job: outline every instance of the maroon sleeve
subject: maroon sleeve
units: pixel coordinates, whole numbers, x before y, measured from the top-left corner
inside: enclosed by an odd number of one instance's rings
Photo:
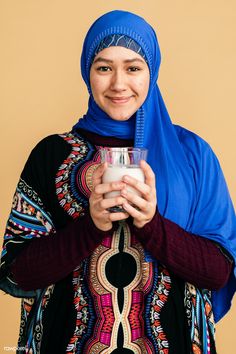
[[[75,269],[80,263],[84,259],[89,256],[100,243],[105,236],[111,233],[111,231],[101,231],[95,226],[89,214],[70,223],[63,229],[59,230],[54,234],[44,237],[33,239],[22,251],[16,258],[14,262],[11,266],[11,272],[15,281],[17,282],[18,286],[24,290],[33,290],[46,287],[51,284],[53,284],[65,277]]]
[[[152,220],[142,228],[138,228],[133,225],[132,227],[134,234],[143,245],[145,249],[149,251],[152,255],[155,258],[168,268],[172,273],[200,288],[205,288],[211,290],[216,290],[222,288],[226,283],[229,277],[232,267],[232,261],[227,254],[223,254],[224,250],[211,240],[199,236],[188,232],[175,223],[163,217],[157,212]]]

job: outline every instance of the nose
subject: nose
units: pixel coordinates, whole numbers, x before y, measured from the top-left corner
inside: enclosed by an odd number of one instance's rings
[[[126,78],[125,73],[120,70],[115,70],[111,78],[110,89],[113,91],[121,92],[119,91],[125,91],[127,86],[126,82]]]

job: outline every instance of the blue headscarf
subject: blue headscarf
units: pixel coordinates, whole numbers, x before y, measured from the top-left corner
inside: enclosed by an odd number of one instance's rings
[[[135,146],[148,148],[148,161],[156,175],[156,185],[158,201],[158,209],[163,216],[178,224],[189,232],[209,239],[218,243],[226,249],[236,261],[236,237],[235,214],[222,171],[217,158],[208,144],[197,135],[179,126],[173,125],[171,121],[158,87],[156,83],[161,59],[160,51],[154,29],[142,18],[126,11],[112,11],[98,18],[89,30],[85,39],[81,60],[81,69],[83,78],[90,94],[88,112],[74,127],[89,130],[104,136],[115,136],[121,138],[134,138]],[[122,34],[128,36],[141,46],[142,50],[146,57],[150,72],[150,85],[148,95],[145,101],[133,117],[126,121],[117,121],[113,120],[97,106],[93,98],[89,81],[90,69],[96,48],[103,39],[113,34]],[[235,269],[227,284],[223,289],[213,292],[213,308],[215,320],[218,321],[229,310],[232,297],[236,289]]]

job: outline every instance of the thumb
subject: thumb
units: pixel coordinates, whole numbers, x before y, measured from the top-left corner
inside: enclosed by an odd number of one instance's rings
[[[106,162],[101,164],[96,168],[96,169],[93,174],[92,178],[92,182],[93,186],[94,187],[99,184],[101,183],[101,179],[104,172],[107,167],[107,163]]]

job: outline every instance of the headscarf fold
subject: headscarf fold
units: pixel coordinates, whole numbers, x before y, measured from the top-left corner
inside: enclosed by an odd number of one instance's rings
[[[81,69],[83,78],[87,86],[90,96],[88,110],[85,116],[75,125],[73,129],[82,128],[106,136],[114,136],[122,138],[134,138],[136,147],[148,147],[148,162],[151,166],[156,176],[156,185],[158,201],[158,209],[163,216],[178,224],[189,232],[207,238],[220,244],[230,253],[235,263],[236,259],[236,237],[235,214],[223,174],[218,161],[210,146],[197,135],[179,126],[174,125],[171,121],[157,84],[158,73],[161,60],[160,51],[155,32],[151,26],[142,18],[134,14],[124,11],[112,11],[100,17],[90,28],[85,39],[81,60]],[[113,120],[99,108],[93,98],[90,85],[90,69],[95,52],[99,45],[106,37],[115,34],[119,34],[127,36],[134,40],[142,49],[150,70],[150,86],[146,100],[133,117],[127,121],[123,122]],[[213,292],[213,309],[216,322],[229,310],[232,297],[236,289],[236,269],[223,289]]]

